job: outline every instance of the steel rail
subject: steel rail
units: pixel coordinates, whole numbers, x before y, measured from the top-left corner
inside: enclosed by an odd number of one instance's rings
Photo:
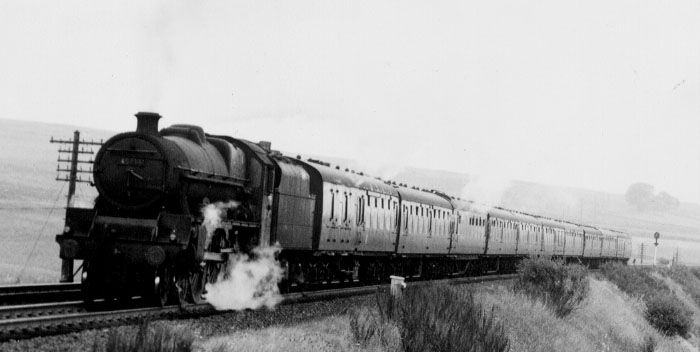
[[[45,303],[25,305],[0,306],[0,321],[3,320],[41,316],[65,314],[79,312],[86,312],[87,310],[83,302],[81,301],[69,301],[71,302],[49,303]]]
[[[96,311],[88,311],[80,302],[67,302],[53,305],[49,304],[12,307],[7,307],[3,310],[10,313],[4,315],[0,308],[0,317],[7,317],[0,320],[0,341],[5,341],[46,335],[61,334],[88,329],[101,328],[136,323],[145,319],[150,320],[168,318],[177,318],[203,316],[231,311],[217,311],[207,303],[182,307],[177,306],[133,308],[118,310]],[[378,284],[365,286],[353,286],[342,288],[290,293],[284,294],[281,304],[287,305],[328,300],[339,298],[372,294],[380,290],[388,288],[388,284]],[[477,283],[491,281],[502,281],[515,278],[515,274],[507,274],[424,281],[408,281],[409,288],[420,287],[437,283],[456,285]]]
[[[50,284],[7,285],[0,286],[0,305],[12,305],[33,303],[37,303],[61,301],[76,300],[80,299],[80,283],[52,283]]]

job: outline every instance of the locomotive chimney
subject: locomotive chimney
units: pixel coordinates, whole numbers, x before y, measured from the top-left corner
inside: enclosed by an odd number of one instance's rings
[[[158,121],[161,117],[158,113],[150,112],[139,112],[135,115],[137,119],[137,125],[136,132],[153,135],[158,135]]]

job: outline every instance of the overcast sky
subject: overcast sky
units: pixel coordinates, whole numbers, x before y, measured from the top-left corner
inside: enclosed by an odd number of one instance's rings
[[[225,1],[201,3],[197,1],[26,1],[0,1],[0,117],[81,125],[118,131],[135,128],[133,113],[144,109],[162,113],[161,126],[185,122],[202,125],[207,132],[257,140],[270,140],[276,149],[366,160],[374,164],[384,162],[623,193],[629,184],[643,180],[686,201],[700,201],[700,2],[696,1],[416,1]]]

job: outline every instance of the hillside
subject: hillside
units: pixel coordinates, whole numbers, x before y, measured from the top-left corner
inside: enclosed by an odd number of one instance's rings
[[[53,238],[63,227],[63,209],[66,201],[67,183],[55,181],[59,145],[49,143],[51,137],[63,139],[72,139],[74,129],[80,129],[83,136],[89,139],[106,139],[114,133],[67,125],[60,125],[0,119],[0,201],[0,218],[5,226],[0,231],[0,283],[15,282],[20,275],[22,282],[47,281],[58,281],[60,266],[58,256],[58,247]],[[76,191],[80,203],[89,205],[95,194],[94,189],[85,184],[79,184]]]
[[[22,271],[22,281],[57,281],[60,261],[57,257],[58,249],[53,237],[63,226],[63,210],[67,189],[66,184],[55,180],[58,145],[48,143],[51,137],[66,139],[71,138],[74,130],[79,129],[83,137],[89,139],[107,139],[115,132],[61,125],[0,119],[0,212],[0,217],[6,225],[0,232],[0,282],[13,282]],[[519,181],[512,182],[483,180],[468,174],[414,168],[368,165],[344,159],[321,157],[335,165],[363,171],[383,178],[428,188],[438,189],[463,198],[480,200],[486,203],[543,215],[623,230],[635,235],[637,244],[643,240],[649,245],[652,232],[659,231],[663,235],[658,255],[669,258],[678,246],[682,262],[700,265],[700,259],[693,258],[700,252],[700,204],[682,203],[679,209],[669,213],[638,212],[627,206],[623,195],[573,188],[551,186]],[[95,194],[94,188],[81,183],[77,190],[79,204],[89,206]]]

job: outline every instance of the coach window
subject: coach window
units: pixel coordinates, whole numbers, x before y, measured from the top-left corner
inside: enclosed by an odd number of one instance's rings
[[[403,220],[404,224],[404,229],[407,230],[408,228],[408,216],[404,216],[402,220]],[[406,208],[404,205],[404,214],[408,215],[408,211],[407,213]],[[405,231],[406,233],[407,235],[407,231]]]
[[[348,194],[346,193],[344,193],[345,198],[344,211],[344,216],[343,221],[347,221],[348,217]]]
[[[330,219],[333,219],[334,217],[335,199],[335,194],[333,190],[332,189],[330,190],[331,194],[331,208]]]
[[[428,216],[428,232],[429,236],[432,235],[432,222],[433,224],[432,218],[433,220],[432,211],[431,213],[429,209],[427,210]]]
[[[364,224],[365,222],[365,203],[363,198],[361,201],[361,214],[360,218],[361,224]]]
[[[394,211],[393,216],[394,224],[394,228],[397,232],[400,228],[399,217],[399,209],[397,208],[395,202],[394,205]]]
[[[363,211],[364,201],[363,197],[359,197],[358,199],[357,206],[356,223],[357,225],[361,225],[362,223],[363,215]]]

